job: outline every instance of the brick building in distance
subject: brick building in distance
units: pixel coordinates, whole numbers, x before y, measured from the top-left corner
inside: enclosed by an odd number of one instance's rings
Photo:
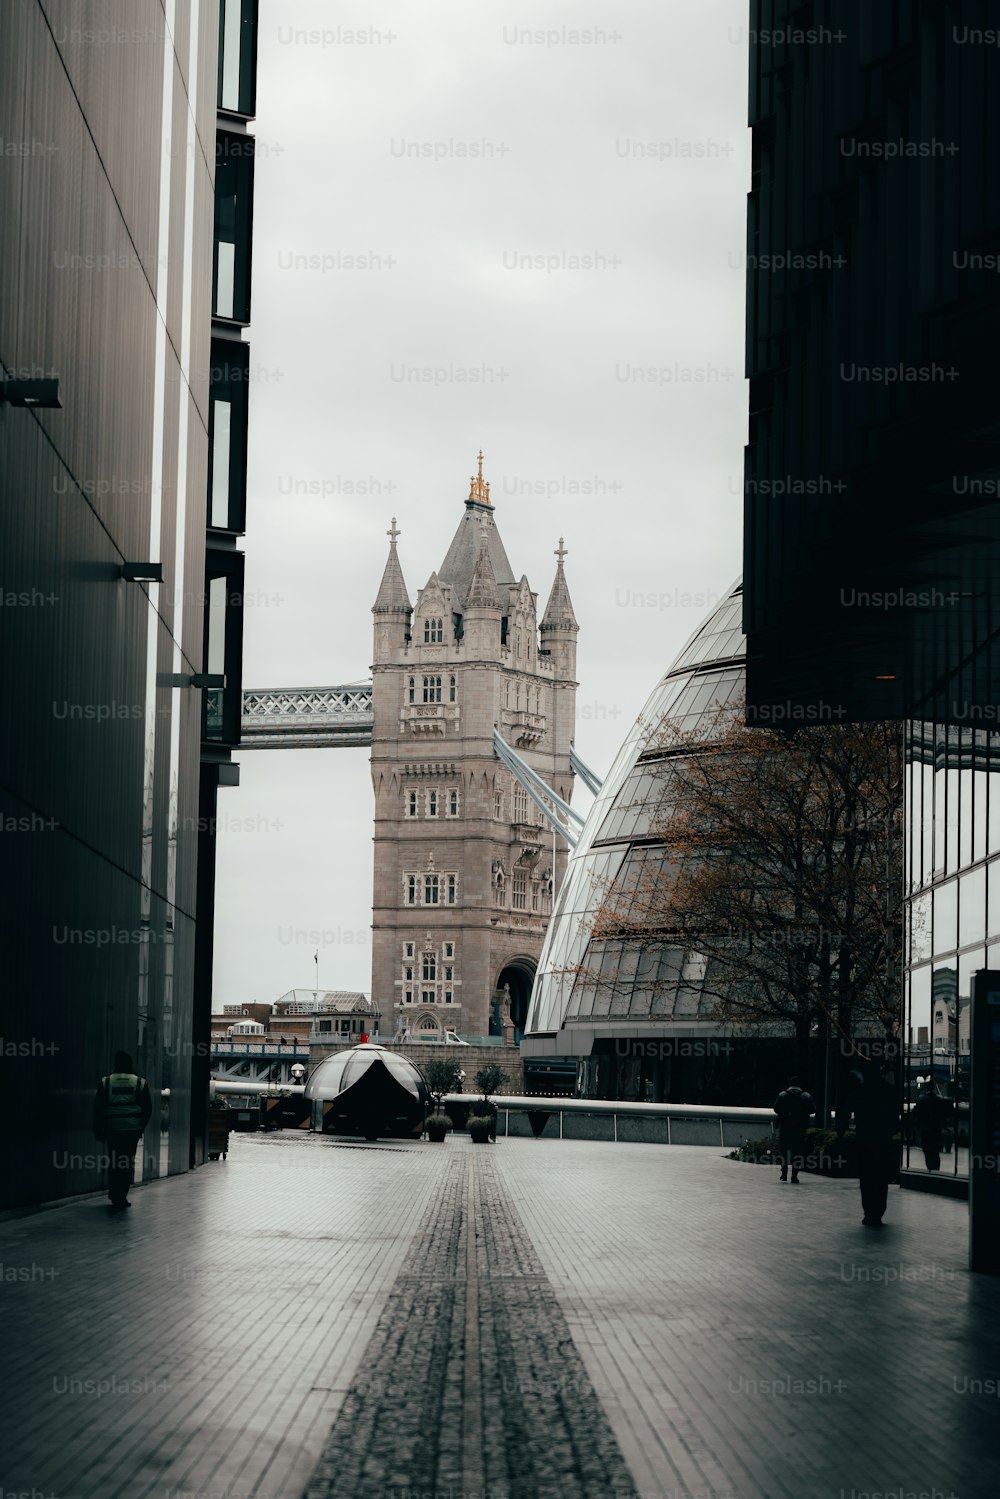
[[[568,802],[574,779],[569,759],[575,724],[577,625],[564,573],[562,542],[547,606],[539,624],[536,597],[524,575],[516,580],[496,525],[480,454],[465,510],[444,560],[411,605],[397,553],[398,530],[393,519],[387,564],[374,606],[372,779],[375,797],[372,1001],[382,1012],[384,1033],[435,1041],[451,1028],[468,1038],[491,1035],[519,1041],[553,898],[565,869],[566,851],[520,785],[493,753],[493,727]]]

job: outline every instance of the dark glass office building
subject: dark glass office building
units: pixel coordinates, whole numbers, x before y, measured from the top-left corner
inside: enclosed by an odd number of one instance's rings
[[[745,469],[745,608],[748,722],[769,724],[904,719],[908,750],[906,875],[911,895],[908,965],[902,1022],[909,1087],[925,1076],[961,1104],[968,1051],[967,1006],[971,971],[993,960],[992,944],[1000,939],[998,796],[993,782],[1000,720],[1000,377],[995,356],[1000,323],[1000,186],[995,155],[1000,129],[1000,66],[995,7],[978,0],[895,0],[889,3],[758,0],[751,5],[750,111],[754,155],[747,237],[747,371],[750,382],[750,426]]]
[[[5,0],[0,9],[0,664],[5,695],[0,772],[3,849],[3,1206],[32,1203],[100,1188],[103,1168],[91,1128],[92,1094],[117,1049],[130,1051],[157,1101],[136,1171],[145,1178],[186,1169],[202,1158],[209,1033],[215,806],[218,786],[236,781],[231,749],[238,743],[246,413],[245,368],[253,145],[228,169],[253,110],[254,0],[107,0],[99,7],[53,7],[36,0]]]
[[[745,468],[745,617],[750,721],[901,717],[960,723],[988,720],[1000,703],[1000,662],[989,648],[1000,605],[1000,378],[994,354],[1000,329],[1000,189],[994,152],[1000,133],[1000,58],[987,4],[929,0],[795,4],[787,0],[759,0],[751,6],[750,114],[754,148],[747,237],[747,372],[750,382],[750,426]]]

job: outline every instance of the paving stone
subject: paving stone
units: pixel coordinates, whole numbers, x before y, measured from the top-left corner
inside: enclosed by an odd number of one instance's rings
[[[292,1499],[313,1495],[513,1499],[643,1495],[666,1499],[947,1499],[985,1499],[1000,1492],[1000,1280],[967,1273],[965,1204],[892,1188],[884,1231],[862,1230],[857,1184],[806,1177],[799,1188],[779,1187],[774,1170],[735,1163],[708,1149],[519,1138],[473,1147],[467,1138],[361,1146],[292,1133],[235,1137],[229,1160],[135,1190],[131,1212],[112,1216],[100,1198],[0,1221],[6,1392],[0,1416],[0,1494],[28,1492],[56,1499]]]

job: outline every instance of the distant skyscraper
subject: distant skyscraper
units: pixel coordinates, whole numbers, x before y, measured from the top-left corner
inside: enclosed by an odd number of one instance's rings
[[[443,562],[411,604],[399,562],[395,520],[390,531],[389,556],[373,610],[374,628],[372,773],[375,801],[372,999],[382,1011],[384,1025],[427,1037],[441,1036],[447,1027],[468,1035],[501,1034],[508,1007],[514,1036],[520,1035],[553,896],[565,867],[565,845],[556,840],[525,792],[493,753],[493,726],[560,796],[569,801],[574,779],[569,760],[575,722],[577,625],[566,581],[560,541],[555,578],[540,625],[536,616],[537,598],[524,575],[516,580],[498,531],[480,456],[463,516]]]

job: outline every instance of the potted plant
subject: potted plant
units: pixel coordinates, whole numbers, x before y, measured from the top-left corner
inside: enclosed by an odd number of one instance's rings
[[[490,1138],[496,1139],[497,1108],[491,1100],[491,1096],[500,1092],[506,1080],[506,1075],[503,1069],[496,1064],[488,1064],[476,1072],[474,1080],[476,1088],[483,1094],[480,1117],[487,1117],[490,1121]]]
[[[441,1143],[452,1126],[452,1122],[449,1116],[442,1112],[434,1112],[426,1118],[426,1127],[428,1138],[431,1142]]]
[[[435,1112],[442,1112],[443,1099],[446,1094],[460,1091],[462,1073],[458,1063],[448,1060],[433,1060],[426,1064],[424,1071],[428,1089],[435,1102]]]
[[[467,1122],[468,1131],[473,1143],[488,1143],[495,1138],[495,1116],[486,1114],[471,1114]]]

